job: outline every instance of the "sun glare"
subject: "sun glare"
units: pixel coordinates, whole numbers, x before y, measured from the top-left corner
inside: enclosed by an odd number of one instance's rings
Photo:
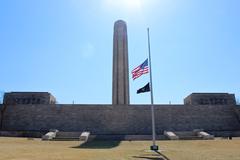
[[[142,5],[142,1],[144,0],[104,0],[105,4],[109,7],[122,10],[128,10],[130,11],[137,10],[141,9]]]
[[[134,8],[138,9],[141,8],[141,0],[123,0],[123,2],[126,6],[126,7],[130,8]]]

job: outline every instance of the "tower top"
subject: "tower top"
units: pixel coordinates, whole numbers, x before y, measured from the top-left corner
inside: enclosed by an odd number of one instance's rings
[[[115,22],[114,25],[114,31],[115,33],[119,33],[125,35],[123,34],[127,34],[127,26],[126,22],[122,20],[119,20]]]
[[[122,20],[117,20],[114,25],[114,26],[119,25],[126,25],[126,22]]]

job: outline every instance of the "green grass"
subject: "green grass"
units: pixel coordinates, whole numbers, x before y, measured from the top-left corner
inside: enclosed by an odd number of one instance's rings
[[[161,150],[161,155],[149,151],[149,146],[151,145],[151,141],[93,141],[86,144],[82,144],[78,141],[67,141],[63,142],[59,141],[42,141],[39,139],[15,138],[10,138],[0,137],[0,160],[161,160],[165,159],[176,160],[240,160],[240,139],[227,140],[223,140],[197,141],[158,141],[157,143]]]

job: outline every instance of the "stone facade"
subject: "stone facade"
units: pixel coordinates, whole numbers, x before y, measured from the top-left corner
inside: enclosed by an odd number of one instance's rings
[[[235,95],[234,94],[222,93],[192,93],[184,99],[184,104],[187,105],[236,105]]]
[[[7,105],[25,104],[55,104],[56,102],[56,100],[54,96],[47,92],[9,92],[4,94],[4,98],[3,103]]]
[[[61,105],[8,105],[3,115],[3,123],[1,130],[8,131],[49,131],[49,129],[57,129],[60,131],[68,131],[76,132],[89,131],[93,134],[103,135],[101,134],[113,135],[117,134],[134,135],[151,135],[151,110],[149,105]],[[240,131],[240,123],[235,111],[236,106],[226,105],[204,105],[204,107],[200,105],[193,106],[183,105],[155,105],[156,131],[158,135],[163,134],[164,130],[175,131],[191,131],[195,129],[203,129],[206,131]]]
[[[2,114],[3,110],[3,106],[4,105],[0,104],[0,129],[2,125],[1,126],[2,122],[2,116],[3,112]]]
[[[236,114],[238,118],[240,124],[240,105],[238,105],[235,110],[236,110]]]

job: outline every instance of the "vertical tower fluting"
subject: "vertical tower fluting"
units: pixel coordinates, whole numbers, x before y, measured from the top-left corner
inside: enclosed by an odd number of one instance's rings
[[[127,31],[127,27],[126,22],[122,21],[123,20],[119,20],[115,22],[114,26],[113,47],[113,69],[112,98],[112,103],[115,104],[129,104],[129,77],[128,56],[128,46]]]

